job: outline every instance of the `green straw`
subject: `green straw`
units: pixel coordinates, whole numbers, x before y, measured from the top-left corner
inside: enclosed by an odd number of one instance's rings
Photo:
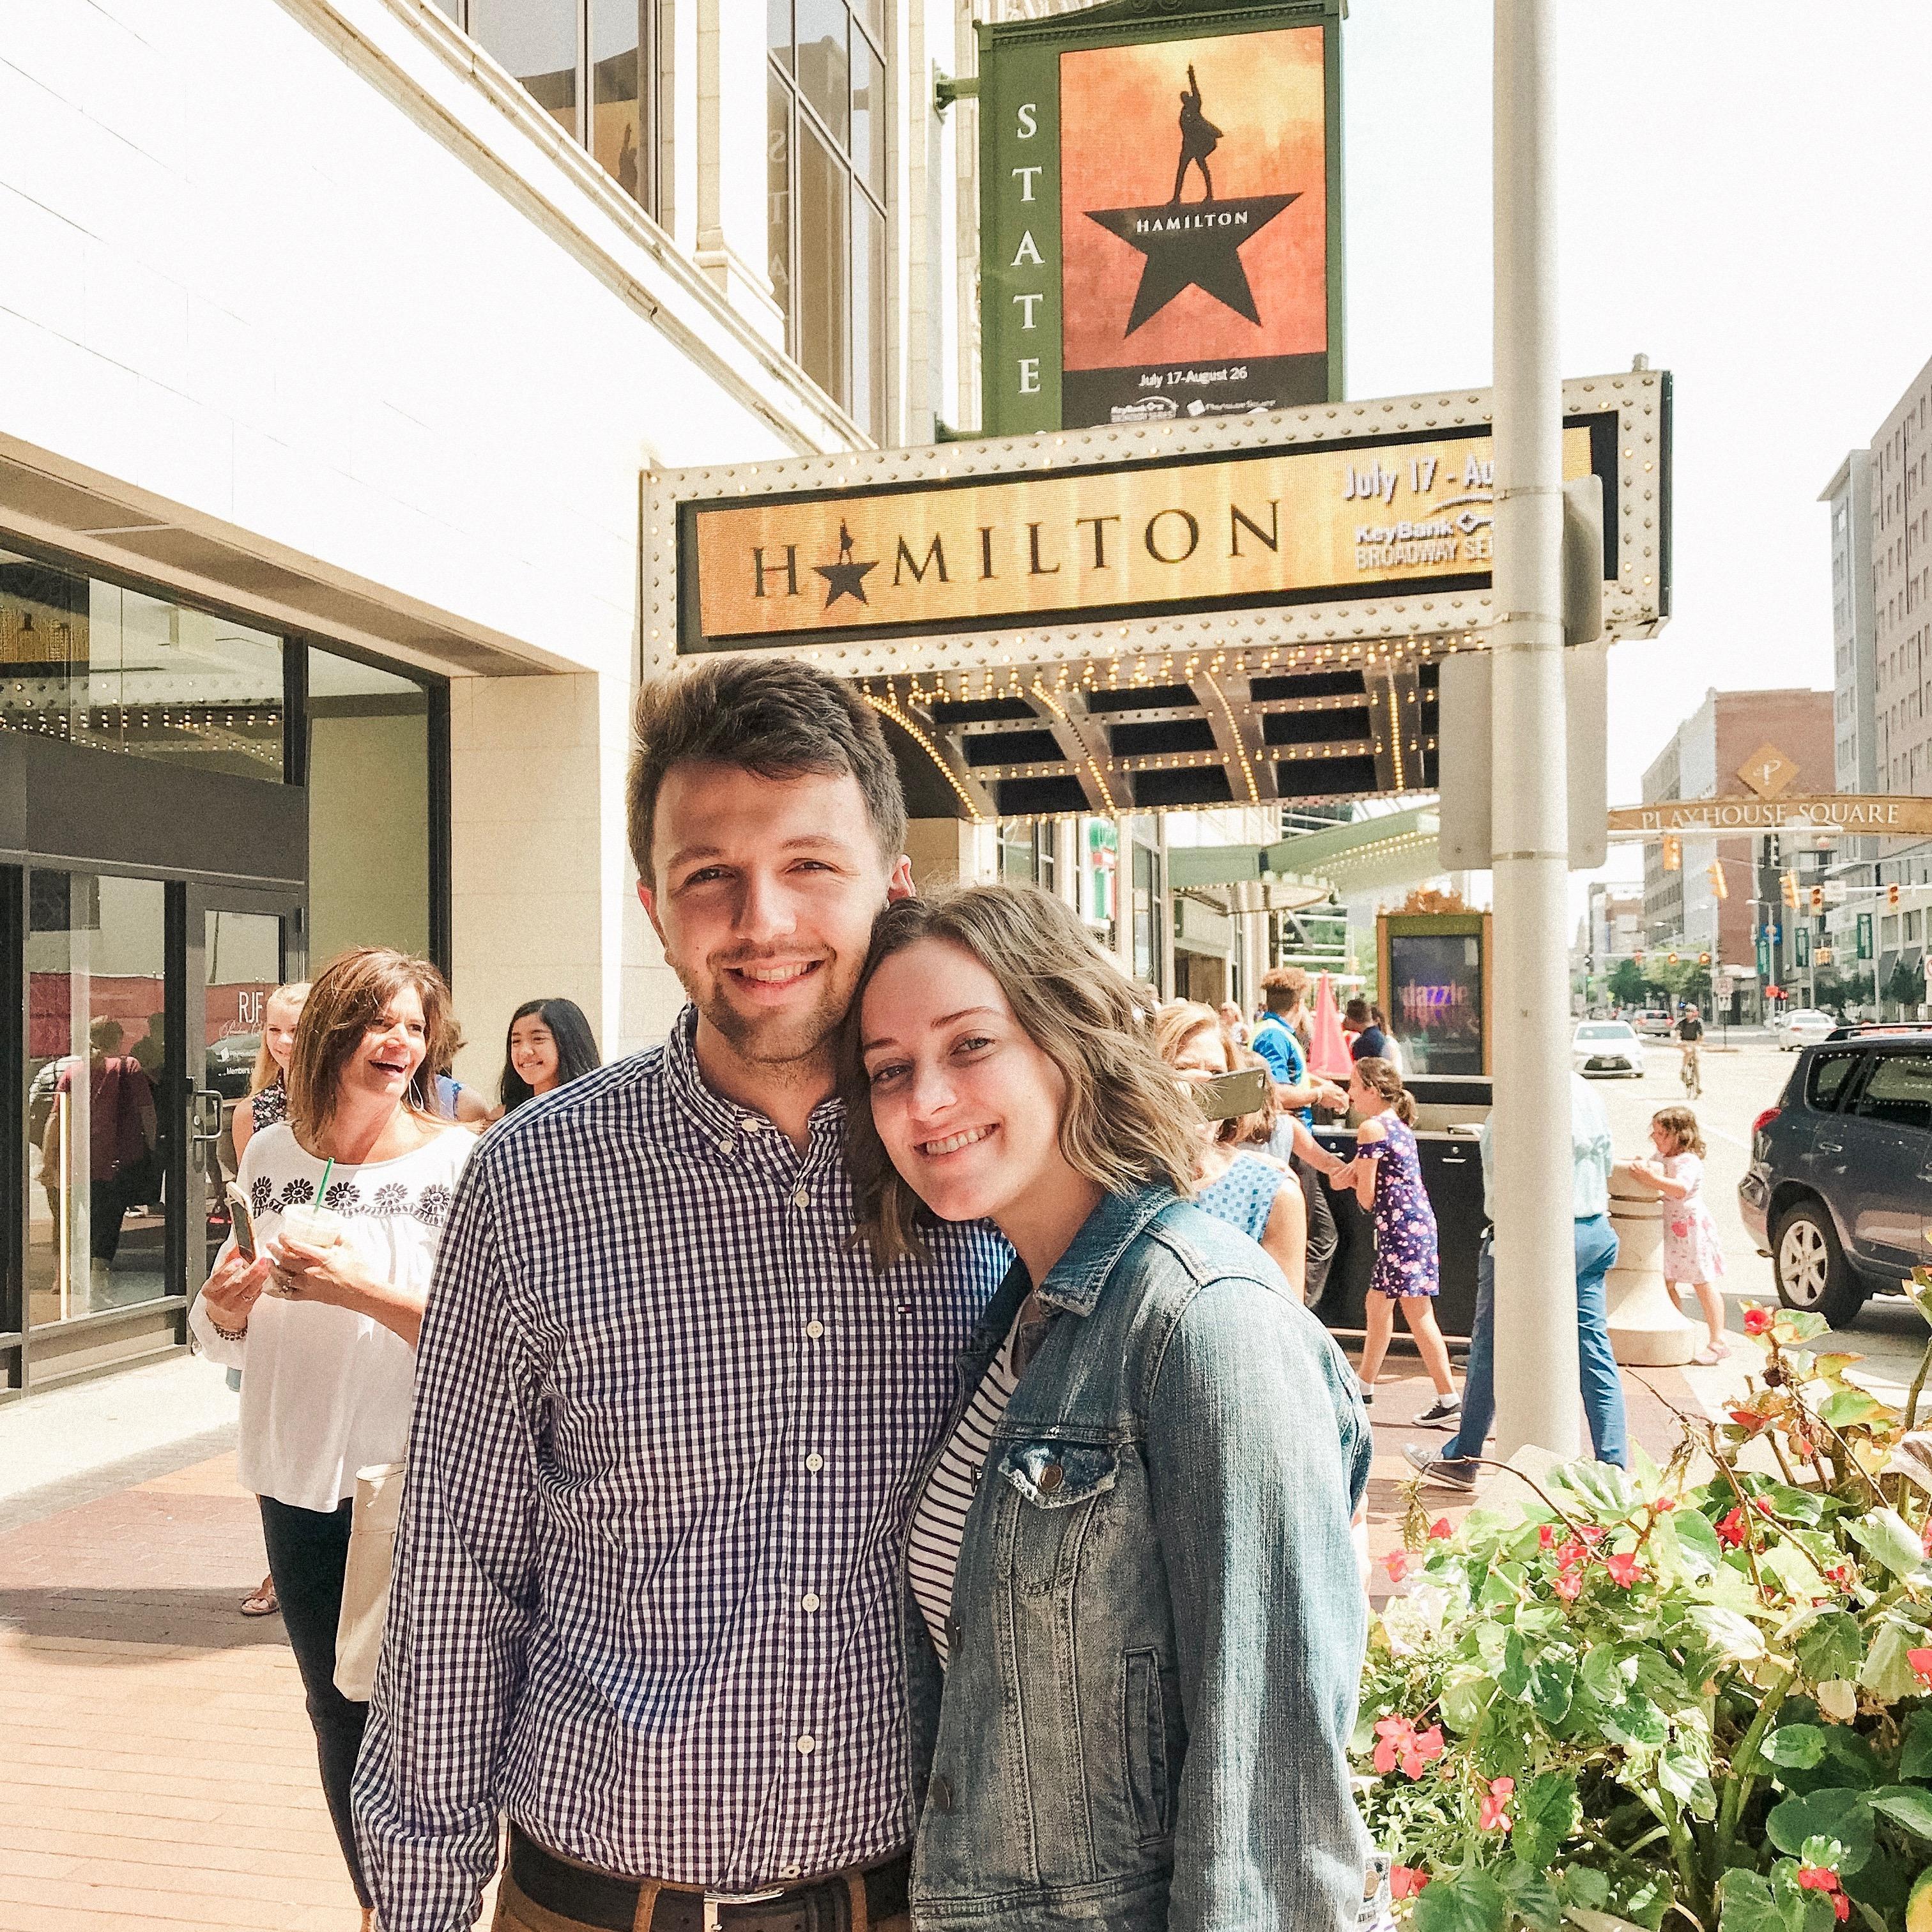
[[[322,1178],[318,1189],[316,1205],[319,1208],[324,1206],[330,1178],[334,1163],[333,1157],[329,1157],[326,1162]]]

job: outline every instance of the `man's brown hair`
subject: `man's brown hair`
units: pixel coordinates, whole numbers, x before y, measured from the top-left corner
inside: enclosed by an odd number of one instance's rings
[[[627,831],[630,849],[640,879],[652,884],[651,852],[656,804],[665,776],[680,762],[703,760],[734,766],[767,779],[782,780],[809,775],[850,775],[859,784],[879,846],[889,867],[904,852],[907,814],[897,770],[874,710],[848,685],[818,669],[793,660],[727,658],[647,680],[640,691],[635,710],[635,740],[626,786]]]
[[[1290,965],[1273,968],[1262,976],[1260,985],[1267,1010],[1274,1015],[1291,1012],[1304,1000],[1310,982],[1305,970]]]
[[[331,962],[314,980],[298,1020],[286,1076],[290,1124],[299,1132],[312,1135],[326,1127],[338,1104],[342,1073],[371,1028],[379,1026],[388,1003],[406,988],[416,990],[424,1016],[424,1057],[409,1088],[405,1103],[422,1118],[440,1119],[434,1081],[461,1043],[448,988],[438,970],[428,960],[389,949],[365,946],[351,950]]]

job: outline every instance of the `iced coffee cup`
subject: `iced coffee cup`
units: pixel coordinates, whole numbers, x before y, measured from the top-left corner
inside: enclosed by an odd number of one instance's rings
[[[345,1227],[344,1218],[334,1210],[320,1204],[298,1204],[289,1206],[282,1214],[278,1232],[280,1235],[313,1249],[327,1249],[342,1240]],[[288,1291],[278,1275],[272,1274],[265,1292],[286,1298]]]

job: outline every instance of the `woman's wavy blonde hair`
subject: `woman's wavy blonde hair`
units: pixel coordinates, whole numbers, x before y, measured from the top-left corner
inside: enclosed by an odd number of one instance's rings
[[[1058,1067],[1066,1088],[1057,1138],[1072,1168],[1111,1195],[1152,1184],[1190,1192],[1196,1168],[1196,1108],[1157,1054],[1132,985],[1095,946],[1075,913],[1057,897],[1034,889],[992,885],[893,902],[882,913],[842,1036],[839,1072],[847,1106],[847,1155],[856,1190],[859,1234],[880,1270],[902,1257],[927,1256],[920,1227],[932,1225],[928,1210],[892,1166],[874,1127],[860,1042],[866,988],[884,960],[923,940],[936,940],[962,950],[994,976],[1021,1028]]]
[[[1240,1064],[1240,1052],[1216,1010],[1202,1003],[1179,999],[1158,1007],[1154,1016],[1151,1042],[1164,1064],[1174,1068],[1187,1046],[1201,1034],[1211,1034],[1220,1053],[1224,1072],[1236,1072]],[[1242,1136],[1246,1122],[1238,1117],[1223,1120],[1216,1126],[1214,1138],[1224,1144],[1235,1142]]]

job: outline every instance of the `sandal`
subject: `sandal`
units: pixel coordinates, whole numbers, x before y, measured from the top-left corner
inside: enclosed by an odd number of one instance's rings
[[[1708,1344],[1693,1358],[1696,1365],[1714,1366],[1729,1358],[1730,1352],[1727,1343]]]
[[[272,1579],[265,1579],[260,1587],[243,1601],[239,1606],[241,1614],[245,1617],[258,1618],[278,1614],[280,1609],[278,1597]]]

